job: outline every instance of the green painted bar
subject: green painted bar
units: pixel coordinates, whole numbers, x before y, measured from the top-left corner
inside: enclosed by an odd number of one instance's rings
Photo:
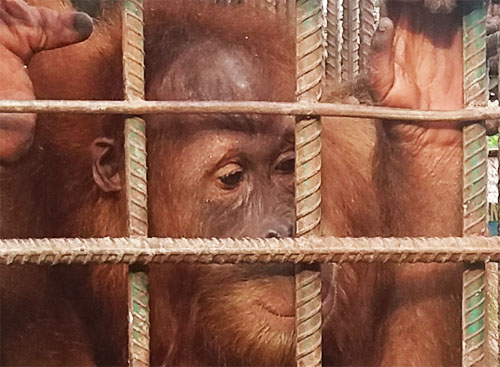
[[[462,363],[463,367],[476,366],[498,366],[498,341],[490,329],[498,329],[498,317],[497,312],[489,312],[498,301],[496,297],[490,298],[487,293],[493,293],[498,285],[488,281],[492,270],[490,264],[479,263],[466,265],[463,277],[463,297],[462,304],[463,340]],[[474,234],[485,235],[487,222],[487,160],[486,133],[483,123],[473,123],[464,127],[463,131],[464,167],[464,188],[463,192],[464,208],[464,223],[463,232],[465,236]],[[486,38],[486,18],[487,4],[484,0],[462,1],[463,27],[464,89],[464,106],[485,106],[487,102]]]
[[[148,231],[147,186],[147,173],[146,130],[145,121],[137,116],[125,120],[125,165],[128,226],[128,237],[147,237]],[[124,94],[127,101],[144,101],[144,71],[143,0],[126,0],[124,3],[122,33]],[[149,313],[148,279],[147,266],[131,265],[129,269],[128,282],[129,306],[129,365],[133,367],[145,367],[150,365],[150,339],[149,332],[150,326]]]

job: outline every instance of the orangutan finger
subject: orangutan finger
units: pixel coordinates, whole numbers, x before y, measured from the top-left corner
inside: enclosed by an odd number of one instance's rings
[[[496,33],[491,34],[486,37],[486,44],[487,56],[485,57],[489,58],[498,54],[498,48],[500,48],[500,32],[496,32]]]
[[[487,63],[489,70],[493,70],[494,72],[491,74],[496,74],[498,73],[499,61],[499,56],[500,55],[496,54],[491,57],[487,59]]]
[[[0,4],[4,13],[4,19],[8,15],[10,18],[9,24],[14,27],[17,27],[20,34],[28,44],[32,51],[37,51],[51,49],[68,45],[82,41],[88,38],[93,30],[92,19],[87,15],[83,13],[71,12],[60,12],[41,7],[36,7],[30,6],[22,1],[16,0],[1,0]]]
[[[371,52],[369,65],[371,66],[370,71],[370,81],[372,88],[376,100],[383,100],[394,84],[395,78],[395,71],[393,47],[394,29],[394,25],[391,19],[384,17],[380,19],[378,28],[373,37],[371,45]]]
[[[78,12],[57,12],[44,8],[39,8],[41,19],[41,30],[44,35],[42,45],[32,45],[34,50],[46,50],[61,47],[83,41],[89,37],[93,30],[93,26],[92,19],[84,13]]]

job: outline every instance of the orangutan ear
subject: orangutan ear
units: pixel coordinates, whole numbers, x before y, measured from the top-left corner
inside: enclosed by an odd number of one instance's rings
[[[122,188],[122,184],[120,176],[121,156],[120,151],[114,138],[113,139],[102,137],[95,139],[92,145],[93,173],[93,177],[96,184],[103,192],[119,192]]]

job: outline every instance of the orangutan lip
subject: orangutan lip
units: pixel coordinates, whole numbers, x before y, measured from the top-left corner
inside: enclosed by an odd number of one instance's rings
[[[276,316],[284,318],[291,318],[295,317],[295,314],[294,313],[290,314],[284,314],[280,313],[274,308],[270,305],[260,301],[257,301],[256,304],[268,312]]]

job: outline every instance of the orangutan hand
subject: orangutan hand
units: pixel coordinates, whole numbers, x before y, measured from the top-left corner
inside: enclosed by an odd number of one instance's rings
[[[93,30],[92,19],[85,14],[73,12],[58,12],[44,8],[40,8],[29,6],[21,0],[0,0],[0,99],[17,100],[30,100],[35,98],[32,84],[27,72],[26,65],[34,53],[45,50],[61,47],[82,41],[89,37]],[[0,114],[0,163],[12,163],[18,160],[30,147],[34,136],[35,114],[6,114]]]
[[[372,47],[370,79],[375,100],[385,106],[426,110],[454,110],[463,108],[463,60],[462,49],[461,18],[459,9],[446,13],[435,13],[430,11],[422,1],[397,2],[392,0],[388,5],[389,18],[382,18],[372,41]],[[403,122],[384,124],[398,133],[399,138],[413,145],[412,150],[436,145],[456,145],[461,143],[456,133],[461,125],[453,122],[440,121],[427,123]]]
[[[371,72],[370,78],[375,98],[383,105],[388,106],[419,109],[442,110],[461,108],[463,104],[462,89],[462,41],[460,29],[461,21],[456,13],[446,14],[418,14],[427,10],[412,4],[401,6],[401,11],[393,15],[392,19],[382,18],[372,41]]]
[[[500,38],[500,15],[492,15],[488,14],[486,26],[487,34],[486,44],[487,50],[487,61],[489,69],[490,76],[498,77],[499,60]]]

